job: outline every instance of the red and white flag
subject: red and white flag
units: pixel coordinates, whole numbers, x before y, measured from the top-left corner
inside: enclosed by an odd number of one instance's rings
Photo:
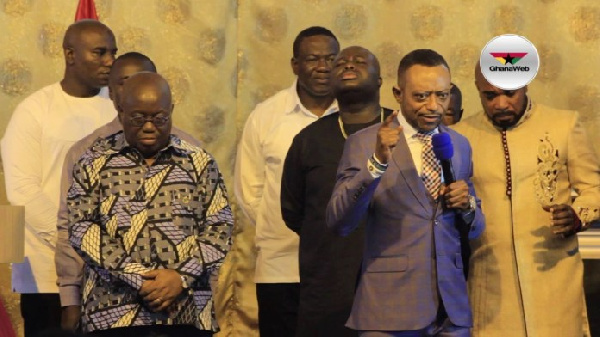
[[[79,0],[79,3],[76,11],[75,18],[75,22],[76,22],[83,19],[93,19],[97,20],[99,19],[95,8],[94,0]]]

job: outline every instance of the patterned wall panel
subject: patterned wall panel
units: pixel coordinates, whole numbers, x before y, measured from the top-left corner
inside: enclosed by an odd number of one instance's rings
[[[535,100],[552,106],[579,110],[589,130],[596,131],[600,125],[600,86],[596,80],[600,74],[600,65],[594,58],[600,42],[600,6],[593,0],[480,1],[474,0],[407,1],[397,0],[337,0],[95,0],[99,15],[116,33],[120,53],[135,50],[148,54],[156,63],[159,70],[171,83],[176,104],[175,124],[201,139],[218,160],[233,202],[232,172],[237,142],[247,116],[257,103],[291,84],[293,77],[290,65],[293,39],[300,30],[312,25],[329,27],[338,36],[342,46],[361,45],[373,51],[381,60],[383,82],[381,98],[385,106],[397,108],[390,90],[396,81],[396,68],[401,56],[415,48],[432,48],[443,54],[451,65],[454,82],[463,89],[465,115],[473,114],[481,108],[473,82],[473,68],[483,46],[495,35],[509,33],[524,35],[535,44],[540,52],[541,68],[529,91]],[[0,72],[0,136],[18,102],[34,91],[61,78],[63,67],[61,43],[64,30],[72,22],[78,0],[0,0]],[[253,281],[254,259],[254,228],[238,213],[234,247],[222,271],[219,286],[219,313],[223,336],[256,336],[256,304]],[[8,278],[1,277],[0,293],[15,313],[15,297],[9,295]],[[600,142],[600,132],[591,132],[595,143]]]

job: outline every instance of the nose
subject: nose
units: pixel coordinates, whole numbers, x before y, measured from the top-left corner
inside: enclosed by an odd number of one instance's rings
[[[142,127],[142,131],[145,133],[152,133],[156,131],[156,126],[150,121],[152,120],[146,120],[143,125]]]
[[[439,102],[437,101],[437,97],[435,94],[431,94],[427,99],[426,104],[426,109],[430,111],[437,111],[439,106]]]
[[[329,59],[322,57],[318,59],[317,70],[320,71],[325,72],[329,72],[331,69],[332,61],[329,60]]]
[[[349,61],[344,65],[344,69],[355,69],[355,65],[353,61]]]
[[[109,52],[105,53],[103,60],[106,67],[112,67],[112,65],[115,60],[115,56],[113,53]]]
[[[494,109],[499,110],[505,110],[509,108],[509,101],[507,96],[505,95],[498,95],[494,100]]]

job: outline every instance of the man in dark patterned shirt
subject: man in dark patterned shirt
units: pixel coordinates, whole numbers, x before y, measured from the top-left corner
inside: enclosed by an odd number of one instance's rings
[[[73,169],[73,181],[68,196],[69,226],[69,241],[85,262],[85,276],[82,292],[83,310],[82,329],[98,336],[210,336],[217,330],[209,281],[210,273],[219,268],[230,246],[230,236],[233,219],[222,177],[213,158],[201,148],[195,147],[170,133],[173,107],[169,85],[160,75],[153,73],[137,73],[124,84],[119,116],[124,131],[98,140],[80,159]]]

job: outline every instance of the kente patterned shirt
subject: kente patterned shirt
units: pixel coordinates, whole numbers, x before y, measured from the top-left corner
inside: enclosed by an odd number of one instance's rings
[[[157,154],[155,162],[148,167],[139,151],[127,144],[122,131],[107,137],[99,139],[80,159],[73,169],[73,183],[68,192],[69,242],[85,261],[85,275],[82,290],[82,327],[85,332],[123,327],[159,324],[166,325],[193,325],[202,330],[217,330],[209,278],[210,273],[220,267],[231,244],[231,232],[233,218],[223,180],[216,163],[209,153],[172,135],[168,145]],[[182,274],[189,286],[178,296],[169,311],[154,313],[146,306],[138,293],[143,283],[142,274],[154,269],[173,269]]]

